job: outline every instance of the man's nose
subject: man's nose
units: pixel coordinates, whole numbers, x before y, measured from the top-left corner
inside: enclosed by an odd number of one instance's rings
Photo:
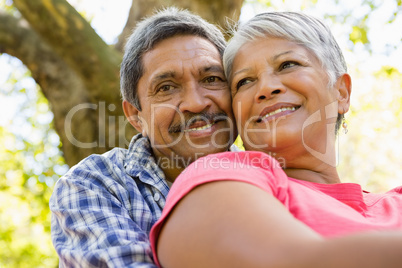
[[[191,85],[187,85],[184,89],[181,95],[181,102],[179,106],[179,110],[182,112],[186,112],[199,113],[206,109],[208,107],[212,105],[212,101],[207,95],[208,90],[202,87],[196,83],[192,83]]]

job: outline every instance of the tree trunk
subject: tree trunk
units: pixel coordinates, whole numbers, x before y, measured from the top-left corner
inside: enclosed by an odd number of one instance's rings
[[[18,58],[27,66],[49,102],[51,110],[54,114],[54,126],[61,139],[64,156],[67,164],[71,166],[92,153],[102,153],[114,147],[126,147],[135,132],[123,115],[119,87],[119,68],[125,41],[135,25],[142,17],[152,14],[154,10],[166,6],[174,5],[178,7],[188,9],[211,22],[224,26],[226,16],[237,22],[243,0],[224,0],[218,1],[206,0],[133,0],[126,25],[119,37],[117,44],[113,47],[107,45],[96,33],[87,21],[65,0],[14,0],[14,4],[24,18],[20,19],[0,11],[0,53],[6,53]]]
[[[129,17],[123,30],[119,37],[116,45],[116,49],[123,52],[125,42],[138,21],[147,16],[151,15],[156,10],[169,6],[175,6],[179,8],[187,9],[200,16],[208,21],[217,25],[223,29],[227,28],[227,19],[235,21],[238,21],[242,5],[244,0],[132,0],[132,5],[129,12]],[[225,34],[226,35],[225,30],[223,30]]]

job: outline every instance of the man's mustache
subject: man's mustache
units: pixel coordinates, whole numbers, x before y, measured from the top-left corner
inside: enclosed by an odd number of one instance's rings
[[[215,123],[220,121],[224,121],[228,120],[228,115],[224,112],[210,113],[206,112],[196,113],[191,113],[189,112],[184,114],[184,120],[179,121],[181,122],[174,123],[169,127],[168,132],[171,133],[177,133],[182,131],[193,124],[194,123],[198,121],[206,122],[208,124]]]

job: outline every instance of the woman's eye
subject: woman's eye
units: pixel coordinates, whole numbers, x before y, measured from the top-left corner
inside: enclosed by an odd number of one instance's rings
[[[237,89],[238,89],[243,86],[251,82],[251,80],[247,78],[241,80],[237,83],[236,88]]]
[[[283,65],[282,63],[280,69],[285,69],[293,67],[299,65],[297,62],[290,61],[286,61],[288,62],[284,62]]]

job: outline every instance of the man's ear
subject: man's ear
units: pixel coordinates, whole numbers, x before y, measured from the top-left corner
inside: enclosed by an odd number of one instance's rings
[[[122,107],[123,105],[123,110],[126,117],[132,126],[139,132],[143,134],[143,136],[146,136],[146,130],[141,120],[140,113],[140,111],[133,105],[126,100],[123,100]]]
[[[338,91],[338,98],[337,96],[338,102],[338,114],[342,114],[346,113],[349,109],[350,105],[350,99],[352,87],[352,84],[350,75],[346,73],[345,73],[339,77],[336,83],[336,88],[334,89]]]

